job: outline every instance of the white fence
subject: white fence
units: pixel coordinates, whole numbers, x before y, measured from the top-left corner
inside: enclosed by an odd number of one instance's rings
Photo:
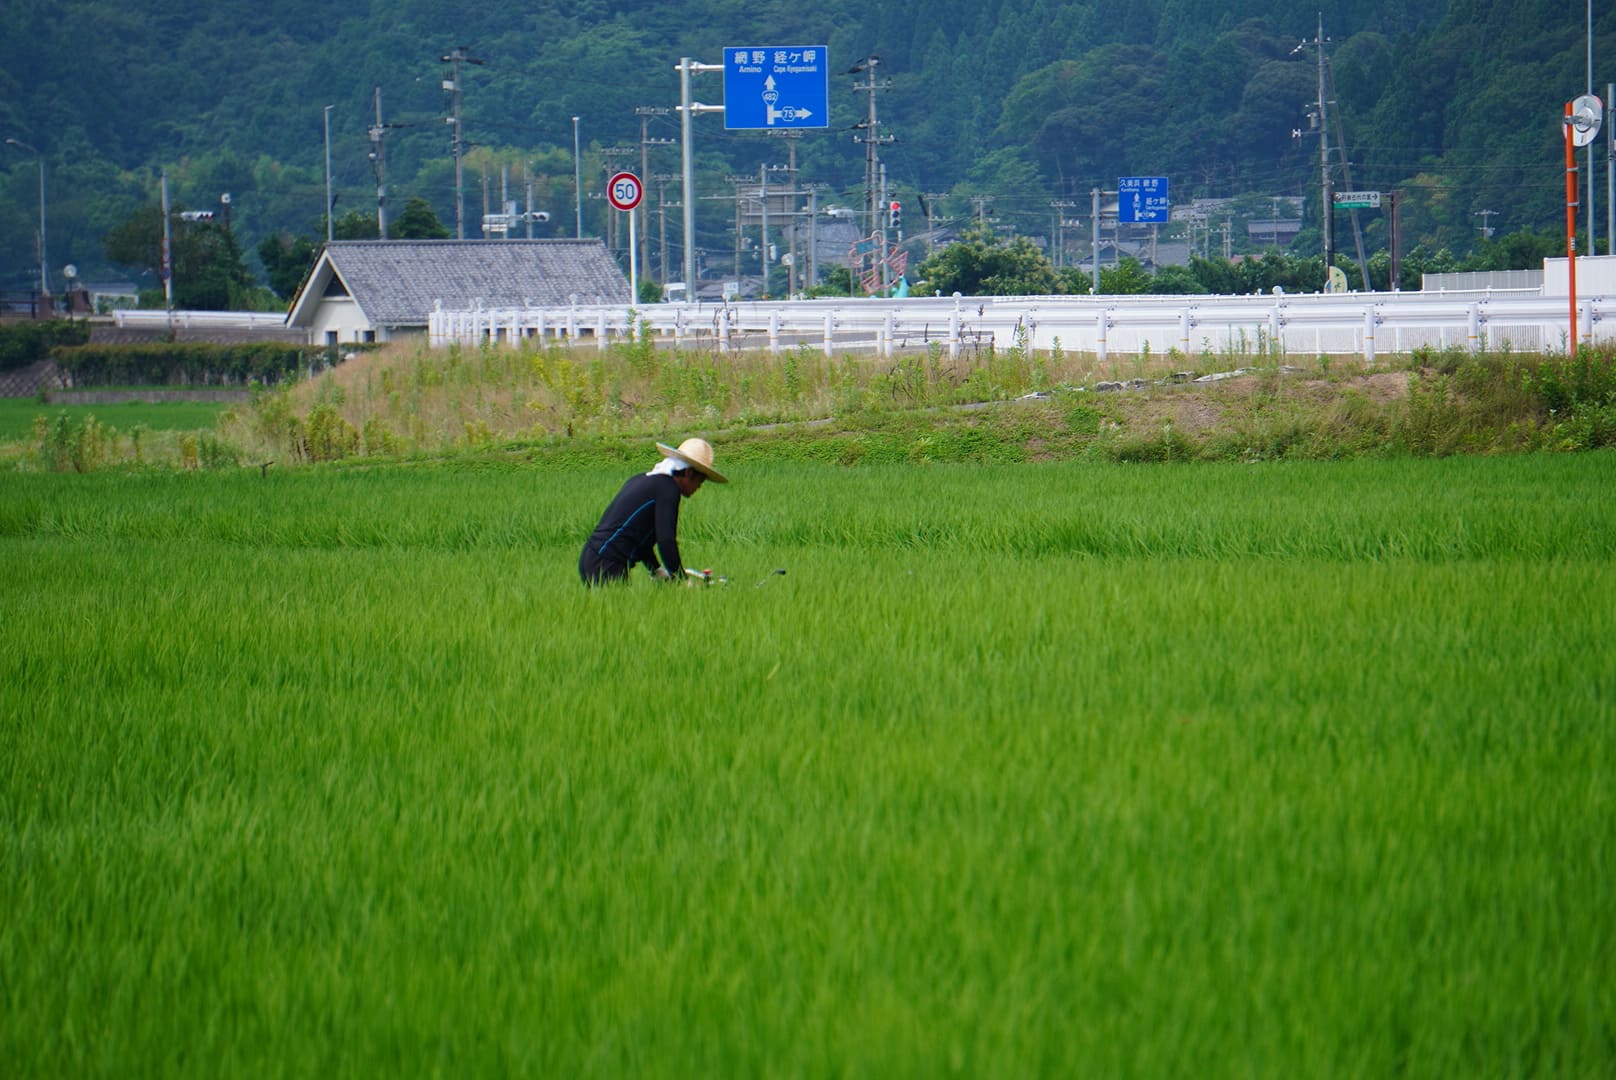
[[[1564,349],[1570,337],[1571,313],[1567,297],[1544,296],[1538,289],[1476,293],[1390,293],[1227,296],[973,297],[666,304],[432,312],[428,330],[432,345],[513,342],[522,339],[592,340],[599,349],[644,325],[660,340],[682,345],[777,351],[806,344],[826,352],[872,350],[880,354],[939,345],[951,354],[990,345],[1001,350],[1018,344],[1034,349],[1130,355],[1180,353],[1362,356],[1372,362],[1378,354],[1400,354],[1422,346],[1555,351]],[[1578,298],[1577,322],[1581,342],[1616,337],[1616,298],[1598,295]]]

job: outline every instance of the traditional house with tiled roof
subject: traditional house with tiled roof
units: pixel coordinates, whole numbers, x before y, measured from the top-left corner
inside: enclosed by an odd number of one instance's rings
[[[395,240],[337,241],[327,245],[294,300],[286,324],[306,331],[312,344],[384,341],[425,331],[433,309],[457,310],[630,303],[630,288],[627,279],[600,239],[510,240]]]

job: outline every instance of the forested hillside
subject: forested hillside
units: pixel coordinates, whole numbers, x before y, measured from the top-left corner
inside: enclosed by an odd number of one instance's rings
[[[1051,231],[1052,201],[1080,199],[1121,175],[1168,175],[1176,204],[1197,196],[1304,196],[1316,221],[1319,145],[1308,124],[1317,90],[1315,13],[1278,0],[907,0],[878,4],[703,0],[677,5],[625,0],[495,6],[388,0],[332,5],[311,0],[111,3],[106,0],[9,0],[0,16],[0,133],[43,151],[47,172],[49,265],[107,270],[106,233],[157,198],[157,171],[167,168],[175,206],[211,209],[229,191],[233,226],[245,252],[272,233],[323,234],[326,105],[338,215],[375,213],[371,136],[380,89],[390,210],[423,196],[452,230],[455,198],[443,55],[460,45],[479,62],[463,68],[467,235],[476,235],[486,177],[496,199],[502,176],[520,201],[531,174],[537,205],[553,214],[536,235],[571,235],[574,227],[574,120],[582,149],[584,232],[604,235],[603,170],[638,164],[642,133],[651,140],[651,174],[678,172],[678,58],[718,63],[724,45],[827,44],[835,72],[878,55],[881,154],[895,197],[956,218],[982,211],[1001,230],[1041,236]],[[1587,84],[1585,4],[1539,0],[1343,0],[1324,13],[1326,48],[1355,187],[1405,192],[1405,241],[1468,249],[1480,227],[1552,229],[1564,217],[1558,111]],[[698,245],[722,252],[730,246],[725,177],[787,163],[785,141],[759,133],[727,132],[717,115],[695,119],[700,195]],[[799,182],[825,185],[823,201],[859,205],[866,149],[856,138],[869,103],[852,74],[831,78],[832,125],[795,139]],[[8,145],[0,159],[0,285],[25,286],[37,263],[38,183],[35,158]],[[721,75],[695,76],[697,100],[722,101]],[[1601,12],[1595,40],[1616,44],[1616,12]],[[1368,230],[1372,247],[1384,242],[1378,217]],[[1594,86],[1616,77],[1595,64]],[[1316,225],[1297,245],[1320,244]]]

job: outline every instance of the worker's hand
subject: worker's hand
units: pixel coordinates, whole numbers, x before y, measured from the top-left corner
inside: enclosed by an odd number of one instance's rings
[[[672,576],[664,567],[658,566],[652,570],[652,575],[655,580],[662,581],[667,581],[672,580]]]

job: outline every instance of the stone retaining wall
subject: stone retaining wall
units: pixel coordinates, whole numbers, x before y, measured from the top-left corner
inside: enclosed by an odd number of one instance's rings
[[[56,405],[117,404],[136,401],[150,403],[176,402],[235,403],[250,400],[251,392],[243,389],[190,389],[178,390],[156,389],[137,389],[120,391],[96,390],[48,390],[45,394],[47,403]]]

